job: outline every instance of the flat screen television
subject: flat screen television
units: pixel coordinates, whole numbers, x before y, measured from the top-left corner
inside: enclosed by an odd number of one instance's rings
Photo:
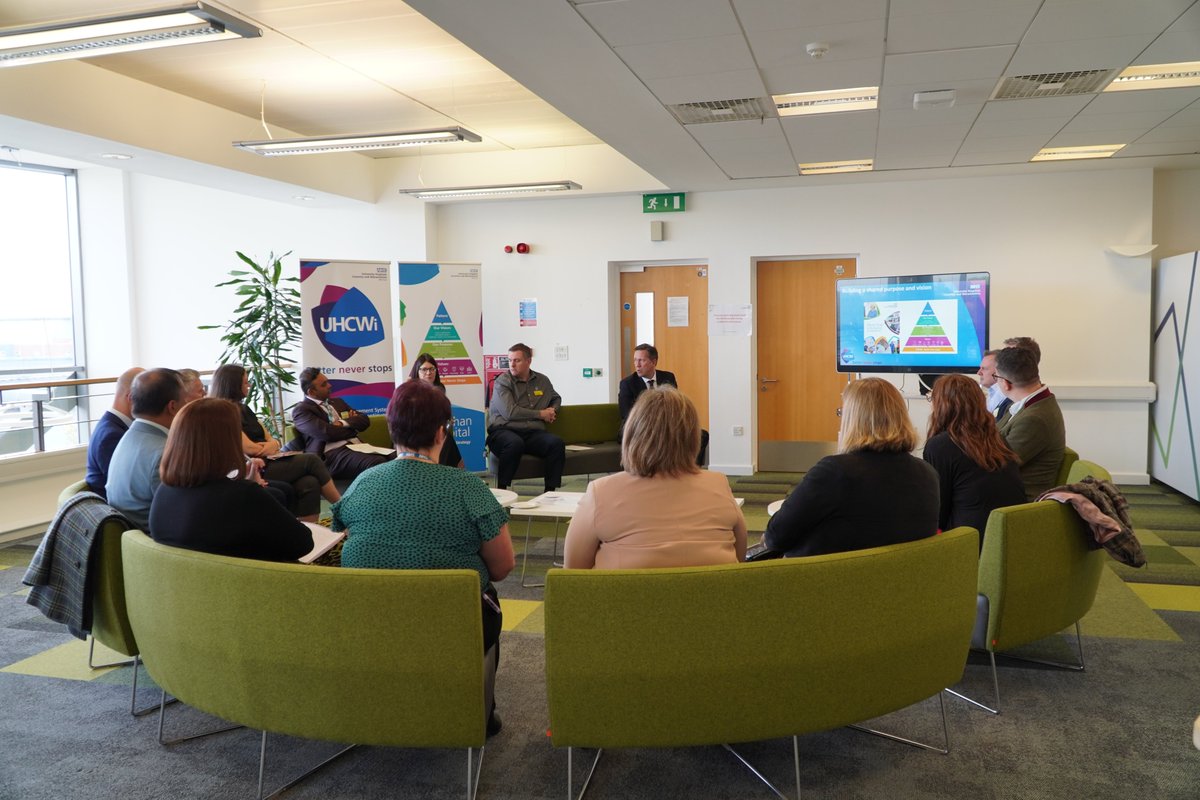
[[[837,372],[916,373],[975,372],[983,354],[988,348],[990,276],[986,271],[946,274],[856,278],[839,280],[836,285],[837,344]]]

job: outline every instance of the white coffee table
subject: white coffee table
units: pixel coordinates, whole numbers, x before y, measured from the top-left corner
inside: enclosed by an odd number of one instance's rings
[[[510,490],[493,488],[489,487],[491,492],[500,505],[506,508],[518,501],[519,497],[516,492]]]
[[[767,507],[767,512],[769,517],[774,516],[779,510],[782,506],[784,501],[783,499],[771,502]]]
[[[528,501],[508,506],[512,517],[524,517],[527,521],[522,559],[521,586],[527,588],[543,587],[544,583],[527,584],[525,580],[529,546],[531,524],[534,519],[554,519],[555,525],[551,559],[556,557],[561,520],[570,520],[577,510],[580,499],[584,496],[584,492],[573,492],[555,491],[542,494]],[[557,566],[562,566],[557,562],[552,562]]]

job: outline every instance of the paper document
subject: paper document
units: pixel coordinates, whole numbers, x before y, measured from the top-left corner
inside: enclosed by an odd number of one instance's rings
[[[329,528],[315,523],[303,522],[311,531],[314,544],[314,549],[299,559],[303,563],[310,563],[328,552],[346,537],[346,532],[334,532]]]
[[[382,455],[391,455],[395,453],[394,449],[380,447],[362,442],[345,445],[348,449],[362,453],[372,453]]]
[[[570,445],[565,445],[565,449],[569,451],[586,451],[594,448],[588,445],[572,444],[568,444]]]

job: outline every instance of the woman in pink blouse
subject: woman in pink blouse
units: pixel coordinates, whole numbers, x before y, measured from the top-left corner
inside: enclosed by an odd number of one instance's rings
[[[700,444],[700,425],[695,407],[687,397],[669,386],[641,393],[625,424],[622,445],[622,472],[591,482],[570,524],[565,541],[565,567],[599,569],[677,567],[732,563],[745,559],[747,532],[744,519],[724,475],[699,469],[694,460]]]

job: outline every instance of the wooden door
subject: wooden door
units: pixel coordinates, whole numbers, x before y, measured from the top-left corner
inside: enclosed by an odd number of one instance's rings
[[[674,266],[647,266],[642,272],[624,272],[620,273],[622,373],[617,380],[632,373],[633,347],[639,344],[637,322],[638,294],[652,294],[653,320],[653,336],[649,343],[658,349],[660,356],[658,367],[674,373],[680,388],[696,405],[702,427],[708,427],[708,410],[707,267],[703,265]],[[680,314],[685,297],[687,306],[686,325]]]
[[[761,262],[757,263],[757,290],[758,328],[756,392],[758,402],[759,470],[802,470],[835,449],[840,421],[836,413],[841,403],[841,393],[849,376],[836,371],[836,330],[835,284],[838,279],[856,277],[856,259],[850,258]]]

